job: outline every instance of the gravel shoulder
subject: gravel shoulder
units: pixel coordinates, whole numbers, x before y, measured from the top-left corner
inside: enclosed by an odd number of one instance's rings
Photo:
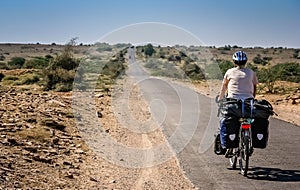
[[[1,151],[0,158],[0,189],[196,189],[186,177],[180,167],[178,160],[174,157],[162,164],[149,167],[133,168],[120,166],[96,154],[87,144],[76,126],[76,120],[72,108],[72,93],[43,92],[35,91],[24,91],[12,88],[1,92],[1,102],[0,147]],[[144,149],[150,148],[166,141],[160,127],[148,133],[140,134],[135,133],[123,127],[116,117],[112,105],[112,97],[111,92],[100,92],[95,98],[97,112],[103,127],[103,132],[124,145]],[[137,120],[144,121],[148,120],[151,115],[147,104],[143,99],[136,85],[129,96],[132,113]],[[149,163],[153,157],[150,151],[150,155],[143,155]]]

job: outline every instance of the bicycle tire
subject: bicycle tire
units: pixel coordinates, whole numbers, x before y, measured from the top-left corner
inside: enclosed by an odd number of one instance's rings
[[[250,142],[249,137],[243,137],[242,140],[241,144],[242,144],[240,151],[239,163],[240,167],[241,174],[244,176],[247,176],[248,169],[249,163],[249,156]]]

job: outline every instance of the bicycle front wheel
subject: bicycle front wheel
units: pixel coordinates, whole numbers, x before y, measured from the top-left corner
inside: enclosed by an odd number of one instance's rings
[[[247,176],[248,169],[249,163],[249,156],[250,142],[249,137],[244,137],[241,143],[241,145],[239,161],[240,170],[242,175]]]

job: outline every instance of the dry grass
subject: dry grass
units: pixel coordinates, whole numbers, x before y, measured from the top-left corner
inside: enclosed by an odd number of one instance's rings
[[[35,126],[37,127],[28,128],[24,130],[20,131],[19,131],[15,134],[20,137],[22,139],[30,141],[36,141],[40,142],[45,143],[50,141],[51,134],[50,130],[41,126]]]

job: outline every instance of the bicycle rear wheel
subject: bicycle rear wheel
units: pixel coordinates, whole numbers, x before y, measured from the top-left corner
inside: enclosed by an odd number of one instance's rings
[[[249,137],[243,137],[243,139],[241,143],[240,153],[239,158],[239,162],[240,170],[242,175],[247,176],[248,169],[249,163],[249,156],[250,142]]]

